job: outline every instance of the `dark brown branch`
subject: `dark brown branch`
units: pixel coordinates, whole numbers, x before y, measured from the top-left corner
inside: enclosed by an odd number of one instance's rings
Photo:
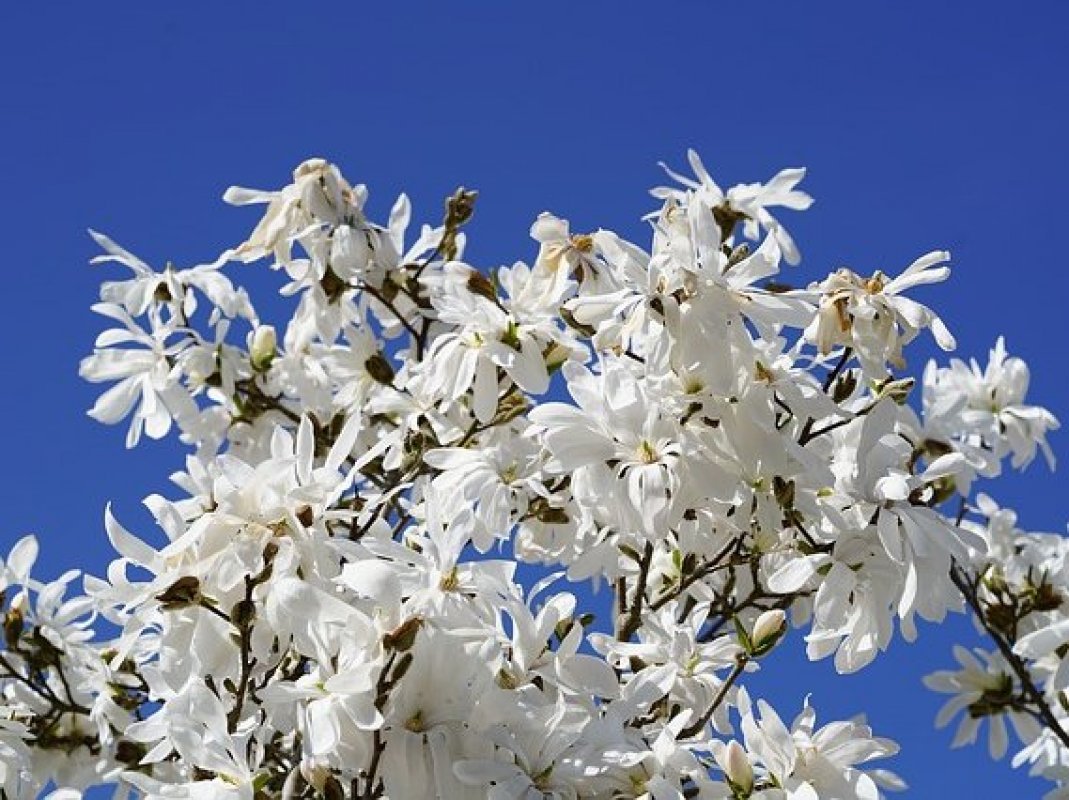
[[[732,539],[709,561],[697,567],[690,573],[682,578],[678,586],[660,597],[650,605],[651,611],[658,611],[670,601],[679,597],[696,582],[712,573],[722,566],[722,561],[727,555],[738,546],[738,539]]]
[[[231,624],[238,629],[240,654],[240,675],[235,691],[235,704],[227,716],[228,728],[231,733],[235,732],[241,717],[248,692],[252,672],[257,660],[251,656],[251,641],[255,612],[252,595],[256,583],[250,575],[245,577],[245,595],[230,616]],[[239,614],[238,607],[242,607]]]
[[[641,625],[641,617],[645,604],[645,595],[649,572],[654,554],[654,548],[651,542],[647,542],[639,566],[639,571],[632,600],[627,614],[622,623],[616,637],[620,641],[628,641]]]
[[[740,653],[731,672],[720,688],[712,703],[698,719],[680,733],[678,739],[689,739],[700,733],[710,721],[716,710],[726,697],[729,690],[743,672],[749,659],[746,654]]]
[[[826,395],[831,389],[836,379],[841,373],[845,367],[853,353],[852,348],[845,347],[838,361],[827,375],[822,385],[822,390]],[[813,433],[813,427],[816,421],[810,417],[805,423],[799,435],[798,443],[804,446],[807,442],[819,435]]]
[[[976,590],[977,583],[968,576],[965,571],[957,562],[952,562],[950,577],[974,613],[987,634],[992,639],[1020,682],[1025,697],[1034,704],[1040,719],[1060,741],[1064,747],[1069,748],[1069,735],[1054,715],[1043,694],[1035,684],[1027,665],[1013,650],[1012,643],[990,623],[986,616]]]

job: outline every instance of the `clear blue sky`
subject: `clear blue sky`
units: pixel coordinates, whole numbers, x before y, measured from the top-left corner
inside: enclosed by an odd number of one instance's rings
[[[664,0],[650,3],[545,1],[538,3],[5,3],[0,11],[0,207],[5,231],[3,341],[5,448],[3,552],[25,531],[41,535],[47,575],[77,565],[101,574],[110,555],[100,520],[108,498],[131,526],[148,525],[137,504],[146,493],[168,490],[165,477],[180,463],[174,441],[123,450],[123,430],[98,426],[84,415],[97,392],[75,374],[100,325],[88,310],[107,271],[85,265],[94,250],[85,228],[101,229],[153,263],[197,264],[240,240],[254,219],[218,200],[228,184],[278,187],[298,161],[315,154],[337,161],[351,180],[370,184],[373,211],[383,217],[398,190],[411,193],[420,220],[437,221],[442,197],[461,183],[481,190],[469,257],[483,267],[534,256],[526,230],[538,212],[550,209],[584,229],[603,226],[642,238],[639,216],[652,207],[645,189],[662,181],[658,159],[683,167],[685,148],[696,147],[721,183],[765,179],[782,166],[809,166],[806,187],[818,200],[809,213],[785,217],[803,252],[805,280],[842,264],[895,271],[931,248],[949,248],[957,266],[951,282],[925,292],[958,337],[961,354],[984,357],[998,332],[1034,366],[1032,395],[1069,423],[1064,191],[1069,182],[1068,4],[1042,1],[1013,8],[996,2],[736,3]],[[764,685],[786,717],[810,690],[824,718],[867,710],[874,727],[904,745],[895,766],[922,798],[1038,797],[1045,785],[988,759],[982,748],[949,752],[950,733],[931,729],[938,700],[920,686],[920,675],[950,663],[949,646],[969,630],[962,622],[924,630],[917,645],[900,643],[858,677],[836,679],[828,663],[807,666],[799,656],[777,654]],[[997,493],[1034,529],[1065,530],[1064,480],[1037,464],[1025,477],[1005,480]],[[1052,442],[1069,459],[1064,432]]]

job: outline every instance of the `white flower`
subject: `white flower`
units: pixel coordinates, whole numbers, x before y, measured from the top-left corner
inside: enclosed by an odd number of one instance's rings
[[[789,727],[767,703],[752,703],[743,684],[792,623],[804,633],[810,658],[832,656],[840,673],[861,669],[895,638],[915,639],[917,617],[937,622],[967,598],[1018,661],[958,653],[961,669],[929,677],[929,686],[953,695],[936,722],[965,712],[955,743],[972,740],[988,716],[992,755],[1007,752],[1007,716],[1024,748],[1013,759],[1056,782],[1069,782],[1069,754],[1057,726],[1066,726],[1069,541],[1017,529],[1017,514],[969,491],[973,479],[1031,460],[1058,422],[1025,400],[1028,369],[998,343],[985,370],[959,362],[925,371],[925,422],[904,404],[915,379],[887,373],[904,367],[903,347],[926,327],[945,348],[953,342],[934,312],[902,296],[908,288],[946,278],[945,253],[925,255],[893,280],[841,270],[802,292],[767,283],[798,250],[769,210],[808,207],[799,169],[722,191],[691,152],[695,179],[664,190],[646,247],[605,230],[574,236],[567,222],[545,213],[531,226],[538,257],[488,273],[460,261],[473,192],[447,200],[446,219],[405,247],[412,206],[401,194],[383,225],[366,217],[367,191],[318,158],[299,165],[290,185],[274,192],[228,191],[227,200],[268,206],[246,241],[210,264],[157,271],[102,235],[99,261],[118,262],[132,275],[104,285],[97,311],[117,322],[81,366],[87,380],[113,383],[90,412],[104,423],[132,416],[128,442],[165,435],[174,421],[192,452],[172,479],[184,496],[145,498],[158,539],[135,537],[107,509],[104,528],[117,554],[103,578],[85,577],[85,597],[70,594],[76,570],[46,582],[32,576],[38,539],[21,538],[0,565],[0,796],[73,799],[94,784],[118,783],[118,796],[234,800],[297,796],[557,800],[608,797],[632,800],[874,800],[901,781],[868,763],[898,749],[857,720],[818,727],[809,704]],[[225,274],[230,262],[266,259],[289,276],[281,295],[301,295],[290,318],[261,323],[244,291]],[[559,368],[571,401],[543,402]]]
[[[806,210],[812,203],[812,197],[794,188],[805,176],[805,169],[783,169],[766,183],[738,184],[724,192],[711,177],[694,150],[688,150],[688,161],[697,178],[697,182],[666,169],[669,175],[686,187],[696,192],[701,199],[712,208],[720,208],[729,220],[731,214],[739,216],[748,239],[758,239],[759,226],[775,236],[784,252],[787,262],[793,265],[799,263],[800,255],[791,236],[766,209],[777,206],[795,210]],[[657,188],[652,193],[658,197],[678,197],[681,190],[669,188]]]
[[[1034,734],[1035,724],[1027,714],[1015,707],[1014,698],[1017,691],[1017,684],[1010,667],[999,653],[976,649],[972,652],[956,644],[953,653],[961,669],[939,671],[924,677],[924,683],[930,690],[953,695],[938,712],[935,723],[938,728],[945,727],[957,714],[964,712],[951,746],[958,747],[975,742],[982,722],[985,718],[989,721],[988,749],[992,759],[1001,759],[1006,753],[1008,746],[1006,719],[1010,720],[1022,741],[1030,741]]]
[[[1050,467],[1054,468],[1055,458],[1046,440],[1046,432],[1059,429],[1058,420],[1045,408],[1024,404],[1029,382],[1029,369],[1022,359],[1008,356],[1003,338],[999,337],[983,370],[974,359],[967,365],[956,358],[947,369],[930,364],[924,372],[924,405],[928,425],[942,434],[963,439],[966,445],[979,445],[980,452],[989,451],[997,461],[1010,453],[1014,467],[1023,468],[1034,459],[1037,447],[1041,449]]]
[[[78,374],[90,382],[118,382],[100,396],[88,415],[105,424],[117,423],[134,409],[126,441],[127,447],[135,447],[143,431],[152,438],[159,439],[168,433],[174,415],[195,413],[195,407],[186,390],[181,386],[174,360],[190,343],[186,338],[170,344],[166,343],[177,331],[166,326],[149,333],[145,331],[121,308],[113,304],[101,303],[92,307],[97,313],[120,322],[123,327],[108,330],[98,336],[94,353],[82,361]],[[114,346],[127,344],[136,346],[119,348]]]
[[[876,800],[880,795],[878,784],[885,784],[895,788],[904,788],[904,784],[894,775],[882,770],[868,772],[857,767],[865,762],[895,754],[899,747],[889,740],[873,737],[869,728],[861,722],[834,722],[815,730],[815,712],[808,704],[788,729],[773,709],[763,700],[758,700],[756,713],[745,692],[740,692],[739,709],[746,750],[767,776],[786,791],[785,798],[841,797],[862,800]]]
[[[601,483],[612,485],[614,498],[633,510],[634,522],[640,522],[648,535],[656,535],[667,514],[671,497],[679,481],[677,469],[680,452],[678,422],[661,414],[656,398],[651,397],[645,384],[617,359],[609,358],[602,361],[602,373],[596,376],[578,364],[568,364],[563,368],[569,391],[579,407],[558,403],[545,403],[530,413],[531,422],[544,429],[542,438],[554,459],[547,469],[560,474],[586,468],[606,478]]]
[[[619,669],[626,669],[634,658],[646,666],[637,675],[642,675],[644,670],[655,670],[667,684],[672,697],[684,707],[698,709],[695,713],[701,713],[724,684],[723,672],[736,664],[736,658],[743,650],[731,637],[721,637],[708,642],[701,641],[701,633],[710,616],[709,603],[699,603],[679,623],[680,607],[673,601],[656,612],[648,612],[649,619],[639,630],[637,642],[618,642],[605,635],[593,634],[590,638],[591,644]],[[718,727],[726,726],[726,705],[713,720]]]
[[[950,555],[968,561],[968,547],[983,551],[984,541],[971,531],[952,525],[926,505],[913,501],[931,490],[928,483],[954,473],[964,460],[959,453],[951,453],[937,458],[920,473],[912,474],[906,469],[913,450],[905,439],[894,431],[897,405],[889,399],[883,399],[867,414],[861,427],[855,475],[843,483],[860,502],[857,510],[862,517],[875,513],[876,532],[889,557],[897,563],[905,563],[911,570],[907,593],[909,600],[917,593],[916,578],[910,565],[919,559],[933,558],[949,567]]]
[[[949,252],[934,251],[914,261],[899,277],[890,280],[879,270],[866,280],[845,267],[812,288],[821,292],[820,309],[815,321],[805,330],[807,339],[817,345],[821,353],[826,353],[836,346],[852,347],[858,355],[867,375],[876,379],[887,376],[887,362],[898,368],[903,368],[902,347],[914,339],[922,328],[930,328],[938,345],[946,351],[956,347],[955,340],[939,317],[927,307],[900,294],[906,290],[918,285],[944,281],[951,271],[944,263],[949,260]]]
[[[365,194],[362,187],[353,190],[334,166],[321,159],[308,159],[293,170],[294,182],[278,191],[263,191],[232,187],[224,194],[225,202],[235,205],[242,205],[266,203],[268,207],[264,216],[246,241],[229,255],[247,262],[271,255],[282,265],[291,266],[291,240],[306,229],[326,224],[340,224],[351,215],[360,214]]]
[[[487,800],[571,800],[577,797],[576,785],[581,775],[581,764],[566,758],[567,753],[577,742],[582,732],[582,716],[562,700],[539,708],[518,709],[490,733],[498,748],[495,759],[474,759],[457,761],[453,771],[466,784],[486,787]]]
[[[456,447],[437,448],[424,454],[424,463],[443,471],[433,481],[445,491],[458,491],[474,507],[476,528],[473,538],[478,549],[484,552],[493,540],[506,538],[517,515],[525,512],[531,497],[547,493],[539,481],[541,462],[539,450],[532,437],[498,427],[501,432],[497,437],[488,437],[477,447],[466,448]]]
[[[0,704],[0,789],[10,798],[28,798],[36,794],[37,789],[33,775],[31,751],[26,741],[29,737],[29,732],[24,725],[5,716],[10,711]]]
[[[540,245],[538,256],[533,269],[537,281],[543,285],[545,295],[550,299],[560,298],[566,289],[567,282],[573,279],[580,282],[591,291],[610,288],[609,273],[599,261],[596,255],[596,241],[594,235],[582,234],[571,234],[568,222],[544,211],[531,227],[530,234]]]
[[[489,423],[497,410],[500,390],[497,369],[501,369],[524,391],[539,395],[548,389],[549,377],[543,354],[549,338],[540,320],[529,323],[499,301],[488,299],[482,290],[489,283],[474,270],[460,263],[449,264],[442,284],[432,299],[440,320],[458,326],[456,333],[447,333],[436,339],[430,350],[428,361],[435,369],[428,374],[431,391],[440,392],[455,401],[472,388],[472,409],[480,422]]]
[[[390,797],[444,797],[473,800],[484,795],[465,786],[467,782],[455,775],[455,766],[467,757],[478,757],[488,752],[489,746],[470,731],[479,706],[492,690],[493,675],[488,654],[493,651],[490,642],[469,640],[429,628],[419,632],[412,654],[412,661],[402,680],[403,690],[391,693],[385,712],[387,720],[384,730],[385,748],[383,755],[387,791]]]

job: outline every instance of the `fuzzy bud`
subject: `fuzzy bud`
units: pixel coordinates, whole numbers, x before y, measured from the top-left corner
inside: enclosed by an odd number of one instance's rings
[[[417,615],[408,619],[394,630],[384,635],[383,642],[387,649],[405,652],[413,646],[417,634],[423,623],[423,619]]]
[[[156,596],[163,610],[168,611],[175,610],[198,604],[202,598],[200,591],[200,580],[195,576],[185,576],[178,579],[163,592]]]
[[[376,352],[365,361],[365,368],[369,375],[376,381],[381,384],[389,386],[393,384],[395,373],[393,368],[388,359],[380,352]]]

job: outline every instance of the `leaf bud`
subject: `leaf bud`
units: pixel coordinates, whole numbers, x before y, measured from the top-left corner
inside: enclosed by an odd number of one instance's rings
[[[393,383],[395,372],[388,359],[380,352],[376,352],[365,361],[364,367],[368,374],[377,382],[386,386],[391,386]]]
[[[121,763],[129,765],[137,765],[146,753],[146,749],[142,744],[126,739],[119,739],[116,744],[115,749],[115,759]]]
[[[567,524],[569,520],[568,514],[565,509],[546,505],[539,507],[536,517],[539,521],[545,524],[553,524],[560,525]]]
[[[230,614],[231,623],[240,629],[245,629],[250,628],[256,617],[256,607],[254,601],[247,599],[243,599],[234,604]]]
[[[737,224],[747,219],[745,214],[731,207],[730,203],[726,201],[712,208],[712,213],[715,221],[720,230],[722,240],[726,240],[731,237]]]
[[[467,289],[472,293],[496,303],[498,302],[497,292],[493,282],[488,277],[474,269],[469,272],[466,284]]]
[[[1063,599],[1056,588],[1051,583],[1043,582],[1036,590],[1035,597],[1033,602],[1035,610],[1043,612],[1047,612],[1056,610],[1062,605]]]
[[[328,268],[320,282],[320,286],[326,296],[331,304],[338,302],[346,290],[350,288],[348,283],[340,278],[334,271]]]
[[[155,302],[163,304],[172,302],[174,298],[171,293],[166,281],[160,281],[155,288],[153,292],[153,299]]]
[[[889,379],[881,382],[874,387],[878,398],[882,398],[886,397],[892,399],[896,404],[901,405],[905,404],[915,384],[914,378],[904,378],[902,379]]]
[[[202,598],[200,591],[200,580],[195,576],[183,576],[155,598],[162,604],[163,610],[176,610],[191,605],[198,604]]]

